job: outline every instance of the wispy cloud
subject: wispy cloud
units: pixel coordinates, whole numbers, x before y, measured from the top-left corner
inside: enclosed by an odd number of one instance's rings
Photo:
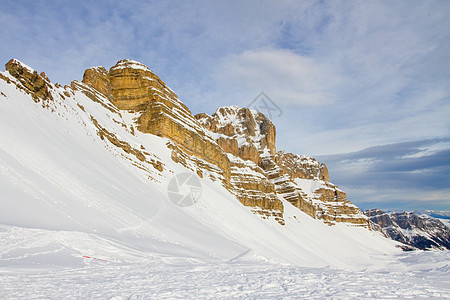
[[[249,90],[258,91],[265,91],[278,101],[279,105],[292,106],[321,106],[333,102],[333,95],[329,93],[330,85],[327,79],[331,70],[323,70],[323,67],[311,57],[299,55],[290,50],[280,49],[267,49],[263,50],[258,50],[244,51],[243,53],[226,57],[220,70],[221,77],[225,76],[228,80]]]
[[[450,138],[423,140],[378,146],[351,153],[324,156],[320,157],[333,171],[332,175],[340,186],[351,193],[357,203],[364,206],[377,203],[384,208],[392,208],[400,203],[404,204],[409,201],[417,207],[425,208],[432,206],[450,208]]]

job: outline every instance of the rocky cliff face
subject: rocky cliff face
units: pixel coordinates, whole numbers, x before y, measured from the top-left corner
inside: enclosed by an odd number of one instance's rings
[[[374,209],[363,212],[369,217],[371,222],[373,222],[373,228],[382,232],[387,237],[411,247],[424,250],[431,249],[446,249],[450,250],[450,229],[439,220],[424,214],[420,215],[413,213],[415,212],[387,213],[378,209]],[[412,248],[405,247],[404,250],[408,250]]]
[[[245,108],[240,108],[235,106],[219,108],[213,115],[199,114],[194,117],[186,106],[179,100],[177,96],[160,78],[144,65],[132,60],[121,60],[108,71],[103,67],[94,67],[85,71],[82,82],[74,81],[69,88],[51,84],[45,74],[40,74],[16,60],[12,60],[5,66],[11,76],[0,75],[5,81],[17,80],[17,87],[32,95],[36,102],[40,102],[45,107],[51,107],[53,102],[81,93],[110,112],[110,121],[120,125],[126,132],[122,136],[132,134],[137,138],[144,134],[151,134],[166,138],[172,159],[190,169],[201,177],[207,176],[213,180],[218,180],[245,205],[264,218],[271,218],[284,225],[284,208],[290,203],[304,212],[331,225],[337,222],[344,222],[368,228],[368,218],[346,198],[346,194],[329,181],[329,175],[326,166],[310,157],[297,155],[276,150],[276,130],[274,125],[261,113]],[[89,117],[80,121],[95,127],[100,138],[106,141],[123,153],[135,166],[149,174],[149,178],[155,179],[157,172],[164,171],[164,164],[158,159],[152,156],[151,151],[125,139],[93,114],[86,112],[82,104],[78,104],[81,111]]]
[[[230,170],[229,161],[225,153],[214,140],[207,135],[204,128],[198,124],[187,107],[179,100],[177,96],[160,78],[144,65],[133,60],[121,60],[107,72],[103,67],[97,67],[86,70],[82,82],[102,93],[111,100],[114,105],[120,110],[125,110],[135,113],[137,129],[144,133],[149,133],[168,138],[174,142],[173,149],[173,159],[187,166],[193,161],[202,168],[195,170],[202,177],[202,169],[206,169],[216,175],[223,178],[224,182],[228,182],[230,177]]]
[[[201,125],[208,130],[208,133],[229,156],[231,167],[231,175],[230,188],[244,205],[252,207],[255,212],[267,217],[273,217],[283,225],[283,213],[284,207],[282,201],[278,196],[275,185],[267,176],[266,172],[260,165],[262,158],[276,153],[275,144],[275,126],[261,113],[253,112],[247,108],[240,108],[236,106],[221,107],[211,116],[204,113],[195,116]]]
[[[267,203],[271,203],[270,209],[276,208],[283,212],[283,201],[289,202],[312,217],[320,219],[331,225],[337,222],[345,222],[364,227],[368,226],[368,220],[357,207],[348,200],[345,193],[329,181],[329,175],[325,164],[321,163],[310,157],[300,156],[282,151],[276,152],[276,128],[262,113],[245,108],[231,106],[217,109],[215,113],[210,116],[204,113],[195,116],[200,123],[210,131],[210,136],[228,153],[232,166],[232,187],[239,192],[245,193],[245,197],[240,198],[244,205],[257,206],[263,209],[268,209]],[[269,202],[261,201],[261,194],[272,195]]]
[[[39,97],[39,99],[48,100],[46,99],[52,100],[53,98],[50,92],[50,82],[48,78],[44,73],[38,74],[38,72],[23,64],[19,61],[15,59],[11,59],[5,66],[6,71],[8,71],[13,77],[18,79],[21,84],[20,88],[31,95],[36,102]]]
[[[249,160],[258,165],[261,161],[261,157],[268,155],[274,155],[276,152],[275,146],[276,132],[275,126],[260,112],[253,112],[247,108],[240,108],[236,106],[220,107],[211,117],[204,113],[194,116],[204,127],[210,131],[217,142],[226,152],[245,160]]]

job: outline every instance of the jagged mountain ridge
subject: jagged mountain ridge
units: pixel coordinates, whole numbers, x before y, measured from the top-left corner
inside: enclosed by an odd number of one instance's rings
[[[172,161],[178,162],[195,172],[201,177],[207,176],[214,180],[218,180],[243,203],[265,218],[274,217],[280,224],[284,224],[283,214],[284,208],[283,201],[287,201],[312,217],[320,219],[331,225],[337,222],[346,222],[368,228],[368,220],[355,205],[348,201],[344,192],[330,182],[326,166],[309,157],[286,153],[275,149],[276,128],[263,114],[246,108],[230,107],[219,108],[211,117],[206,114],[192,115],[188,108],[180,101],[175,93],[155,74],[143,64],[130,60],[121,60],[108,71],[103,67],[94,67],[85,71],[82,82],[73,81],[70,89],[80,91],[96,102],[100,103],[115,113],[130,114],[131,122],[122,121],[122,126],[132,133],[136,130],[171,139]],[[16,60],[11,60],[5,68],[37,96],[45,100],[51,97],[49,81],[44,74],[39,75]],[[131,145],[119,137],[91,116],[91,120],[97,128],[99,135],[127,153],[131,153],[141,162],[148,160],[149,153]],[[162,162],[150,159],[151,165],[160,171],[164,168]],[[67,86],[65,93],[70,93]],[[101,96],[109,100],[105,102]]]
[[[399,213],[395,212],[385,212],[379,209],[372,209],[364,212],[369,218],[372,223],[373,221],[373,228],[381,232],[387,237],[417,249],[426,250],[433,249],[446,250],[444,249],[450,250],[450,229],[438,219],[424,214],[417,214],[413,212],[403,212]]]

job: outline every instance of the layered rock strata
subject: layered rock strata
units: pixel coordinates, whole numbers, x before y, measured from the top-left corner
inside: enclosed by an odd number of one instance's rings
[[[260,167],[264,156],[276,154],[275,143],[276,130],[274,125],[261,113],[254,113],[249,109],[232,106],[219,108],[211,117],[204,113],[196,115],[195,118],[208,130],[210,135],[228,155],[231,165],[231,189],[235,192],[242,203],[247,206],[256,207],[255,211],[267,216],[273,216],[282,223],[282,215],[284,208],[282,201],[278,196],[276,185],[272,182],[263,168]]]
[[[203,126],[209,130],[210,134],[229,155],[232,166],[232,187],[248,191],[253,191],[253,195],[258,199],[258,192],[267,193],[267,188],[276,195],[271,202],[281,209],[282,199],[292,204],[312,217],[320,219],[331,225],[337,222],[351,223],[359,226],[368,227],[368,219],[355,205],[348,200],[345,193],[329,181],[328,170],[325,165],[310,157],[297,155],[276,150],[276,130],[272,122],[261,113],[245,108],[231,106],[217,109],[215,113],[210,116],[204,113],[195,116]],[[259,202],[244,202],[245,206],[254,204]],[[264,206],[265,202],[258,205]],[[259,181],[260,185],[254,184]]]
[[[14,77],[18,79],[23,86],[26,92],[32,95],[33,99],[47,99],[52,100],[53,98],[50,92],[50,82],[48,78],[43,71],[40,75],[36,70],[34,70],[15,59],[11,59],[5,66],[6,71],[7,71]]]
[[[227,156],[217,143],[206,134],[204,128],[200,126],[186,106],[179,100],[177,96],[160,78],[144,65],[132,60],[121,60],[107,72],[105,68],[99,67],[91,68],[85,71],[83,82],[102,93],[111,99],[112,103],[120,110],[125,110],[138,113],[137,128],[140,132],[153,134],[171,139],[178,147],[172,148],[176,151],[182,151],[188,154],[204,160],[213,165],[219,167],[211,171],[221,170],[219,175],[223,177],[225,182],[229,182],[230,176],[230,165]]]

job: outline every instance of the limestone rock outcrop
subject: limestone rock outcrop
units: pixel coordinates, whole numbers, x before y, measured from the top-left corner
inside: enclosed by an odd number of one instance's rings
[[[240,108],[236,106],[220,107],[211,117],[204,113],[199,114],[195,116],[205,128],[214,133],[214,137],[221,147],[226,151],[245,160],[249,160],[258,165],[261,161],[261,155],[275,154],[276,150],[275,146],[276,134],[275,126],[263,114],[258,112],[254,113],[248,108]]]
[[[229,154],[231,165],[231,181],[230,186],[239,199],[244,205],[254,207],[256,212],[266,217],[274,217],[279,222],[283,224],[283,216],[284,206],[276,191],[276,186],[267,175],[263,168],[261,168],[260,163],[264,157],[275,154],[275,139],[276,133],[275,126],[261,113],[253,112],[248,108],[240,108],[236,106],[220,107],[211,117],[205,113],[197,114],[195,118],[209,131],[209,135],[214,138],[221,148]]]
[[[213,165],[219,167],[213,171],[219,170],[220,176],[224,176],[224,181],[228,183],[230,176],[230,170],[229,161],[225,153],[216,142],[207,135],[203,127],[196,121],[187,107],[180,101],[175,93],[155,74],[141,63],[131,60],[121,60],[106,73],[106,69],[99,67],[87,69],[83,78],[83,82],[95,89],[100,88],[99,92],[110,98],[116,108],[138,113],[137,129],[142,132],[169,138],[178,146],[173,148],[174,151],[183,151],[188,154],[204,160]],[[174,155],[174,157],[181,157],[184,155]]]
[[[298,155],[290,153],[286,153],[285,151],[279,151],[275,157],[275,161],[278,166],[282,169],[283,174],[287,174],[291,180],[296,178],[305,179],[313,179],[317,178],[323,181],[329,181],[329,176],[327,167],[324,163],[320,163],[314,158],[303,155]]]
[[[245,108],[231,106],[218,108],[215,113],[210,116],[204,113],[195,116],[217,142],[229,155],[232,166],[232,187],[237,190],[252,191],[253,196],[260,199],[259,193],[267,194],[267,187],[270,187],[270,193],[276,194],[271,203],[277,203],[281,200],[285,200],[314,218],[318,218],[331,225],[340,222],[351,223],[358,226],[368,227],[368,219],[355,205],[348,200],[345,193],[329,181],[329,174],[326,165],[308,156],[294,154],[283,151],[276,151],[276,130],[272,122],[261,113]],[[256,201],[241,201],[246,205],[255,205]],[[283,211],[282,202],[276,206]],[[258,181],[265,183],[261,186],[254,183]]]
[[[82,82],[88,85],[99,92],[106,96],[109,100],[113,99],[111,92],[111,86],[108,71],[103,67],[94,67],[87,69],[84,73]]]
[[[6,71],[8,71],[11,75],[19,80],[26,90],[26,91],[30,92],[34,99],[38,98],[43,99],[53,99],[49,89],[49,85],[50,81],[43,71],[40,75],[36,70],[34,70],[19,61],[15,59],[11,59],[5,66]]]
[[[168,88],[164,82],[160,78],[144,65],[138,62],[131,60],[121,60],[109,70],[109,77],[113,99],[115,106],[122,110],[144,110],[147,105],[152,102],[161,102],[167,105],[172,106],[171,102],[174,102],[185,110],[188,110],[186,106],[179,101],[176,94]]]

